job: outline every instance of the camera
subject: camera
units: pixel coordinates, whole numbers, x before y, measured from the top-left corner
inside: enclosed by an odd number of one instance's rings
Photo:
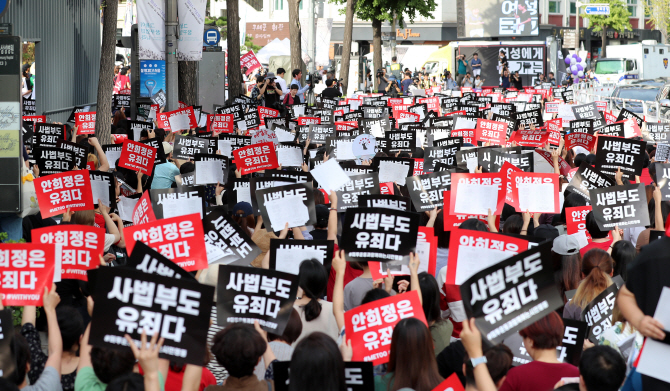
[[[313,85],[317,83],[321,80],[321,77],[319,73],[317,72],[313,72],[315,73],[307,73],[306,78],[306,83],[310,85],[310,89],[311,89],[315,86]]]
[[[376,76],[380,78],[383,77],[384,74],[382,69],[378,69],[376,75]]]

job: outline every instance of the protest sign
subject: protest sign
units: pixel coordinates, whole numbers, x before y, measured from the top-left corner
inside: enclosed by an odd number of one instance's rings
[[[75,114],[75,125],[77,128],[77,134],[84,135],[95,134],[96,112],[82,112]]]
[[[662,163],[667,162],[670,158],[670,144],[664,143],[659,143],[657,144],[656,145],[656,149],[654,158],[657,162],[661,162]]]
[[[149,196],[149,192],[148,190],[143,193],[132,212],[132,221],[134,225],[138,225],[147,223],[155,221],[156,219],[151,202]]]
[[[442,146],[428,147],[424,148],[424,172],[430,172],[435,171],[435,163],[442,163],[450,167],[455,167],[457,163],[456,158],[457,153],[461,147],[460,143],[452,146]],[[459,140],[462,138],[454,138]]]
[[[476,141],[484,143],[488,142],[494,145],[502,145],[505,141],[506,138],[507,124],[503,122],[498,122],[485,119],[478,119],[476,129],[475,127],[476,135]]]
[[[352,360],[370,362],[374,365],[380,365],[389,361],[391,342],[394,327],[403,319],[414,317],[426,323],[425,317],[417,291],[409,291],[409,292],[377,300],[345,312],[345,331],[348,339],[350,339],[353,352]]]
[[[34,149],[33,156],[39,169],[40,176],[45,177],[53,174],[64,173],[74,169],[76,162],[75,152],[62,148],[46,146],[48,147],[39,147]]]
[[[374,385],[373,364],[369,362],[344,362],[344,378],[347,391],[368,391],[374,389]],[[276,361],[273,363],[274,385],[274,391],[288,391],[290,382],[290,361]]]
[[[375,157],[372,166],[378,170],[380,183],[395,182],[399,185],[404,186],[406,182],[406,178],[413,172],[413,166],[414,164],[413,159],[384,157]]]
[[[104,145],[102,147],[111,168],[116,168],[115,165],[116,161],[120,159],[121,154],[123,147],[122,145],[114,144]]]
[[[670,163],[653,163],[655,166],[655,176],[654,181],[661,190],[662,198],[665,201],[670,200]]]
[[[541,213],[548,213],[553,214],[560,213],[559,196],[559,181],[558,174],[515,172],[511,172],[512,196],[515,201],[516,211],[520,212]]]
[[[34,181],[35,190],[42,218],[46,218],[64,213],[69,209],[72,211],[89,210],[94,210],[94,203],[92,196],[90,178],[88,170],[81,170],[77,171],[70,171],[37,178]]]
[[[347,261],[403,261],[406,265],[409,261],[409,254],[416,251],[416,245],[419,219],[418,215],[413,213],[382,208],[351,208],[346,211],[343,223],[343,235],[339,247],[345,251]]]
[[[228,178],[229,163],[228,158],[222,155],[210,154],[198,154],[195,155],[195,185],[217,184],[215,183],[225,184]]]
[[[184,279],[177,279],[126,268],[103,268],[97,272],[95,291],[96,301],[92,316],[89,343],[94,346],[116,349],[127,349],[128,342],[123,335],[129,334],[137,346],[144,331],[149,337],[157,333],[165,340],[158,356],[179,363],[196,364],[201,363],[207,348],[206,341],[210,315],[214,294],[214,287]]]
[[[565,146],[566,150],[570,150],[578,146],[585,148],[588,151],[593,151],[597,138],[596,136],[591,134],[579,132],[573,132],[565,135]]]
[[[283,186],[272,187],[255,191],[255,197],[267,231],[270,232],[278,232],[284,229],[286,222],[290,228],[311,225],[316,222],[316,215],[312,184],[310,183],[297,183]]]
[[[56,148],[64,149],[70,151],[74,152],[75,166],[81,169],[86,168],[88,162],[87,161],[88,148],[76,143],[70,142],[63,140],[58,140]],[[37,158],[36,154],[34,154],[34,158]],[[41,171],[40,174],[45,175]]]
[[[178,159],[185,160],[189,160],[194,158],[196,154],[208,154],[208,141],[203,138],[186,136],[176,135],[174,143],[173,156]]]
[[[635,113],[625,108],[621,108],[618,115],[616,120],[617,122],[628,119],[634,119],[638,127],[638,128],[642,128],[644,121],[644,120]]]
[[[214,134],[223,133],[233,133],[234,129],[234,118],[233,114],[207,114],[207,129]]]
[[[456,373],[452,373],[452,374],[436,387],[431,391],[464,391],[463,385],[460,380]]]
[[[202,223],[200,215],[196,214],[188,215],[162,219],[125,228],[124,234],[128,253],[132,255],[132,251],[137,241],[143,242],[187,271],[193,271],[207,268],[207,257]]]
[[[207,259],[209,264],[219,263],[224,264],[230,264],[244,266],[248,266],[261,252],[260,248],[252,241],[248,233],[244,230],[226,213],[217,209],[207,214],[203,221],[203,228],[205,236],[205,243],[207,250]]]
[[[452,173],[451,178],[451,187],[450,214],[487,215],[490,208],[492,214],[497,215],[501,213],[504,202],[506,189],[502,186],[503,182],[499,173],[492,174],[488,173],[476,174],[456,173]]]
[[[89,171],[89,175],[91,186],[93,202],[97,205],[99,199],[105,205],[112,209],[116,209],[116,193],[114,176],[111,173],[99,171]]]
[[[234,158],[234,162],[242,175],[245,175],[253,172],[276,168],[278,167],[277,157],[274,146],[272,142],[264,143],[236,149],[233,152]]]
[[[304,162],[303,159],[303,152],[301,147],[293,143],[280,143],[276,149],[277,159],[278,165],[285,167],[301,167]]]
[[[544,147],[549,141],[549,137],[550,133],[544,130],[540,129],[528,130],[530,129],[519,129],[513,133],[513,135],[509,140],[515,142],[521,146],[529,146],[533,147],[540,148]]]
[[[569,207],[565,208],[566,230],[567,234],[570,235],[578,233],[583,232],[590,243],[591,237],[589,233],[586,229],[586,223],[585,225],[586,215],[592,210],[592,206],[588,205],[587,206]]]
[[[544,124],[541,111],[540,109],[535,109],[531,110],[520,112],[515,113],[515,119],[517,123],[518,127],[530,127],[531,123],[537,127],[542,127]]]
[[[632,182],[636,180],[635,176],[641,175],[645,158],[646,146],[646,142],[629,139],[624,139],[613,137],[599,136],[597,143],[597,151],[596,155],[595,168],[612,177],[615,177],[618,168],[620,168],[624,178],[628,179]]]
[[[651,142],[666,142],[666,143],[670,141],[670,123],[659,123],[645,122],[641,129],[642,136],[644,141]]]
[[[592,343],[597,344],[599,336],[607,329],[612,327],[612,314],[618,290],[617,285],[613,283],[606,289],[593,299],[583,310],[580,316],[580,320],[586,322],[589,327],[587,337]]]
[[[412,130],[398,130],[394,131],[386,132],[385,136],[387,147],[387,153],[406,152],[413,152],[416,147],[416,132]]]
[[[420,226],[417,238],[416,255],[419,259],[418,273],[427,272],[428,274],[435,275],[437,256],[437,243],[438,239],[435,235],[434,227],[426,227]],[[400,261],[377,262],[369,261],[368,264],[373,279],[376,280],[386,277],[389,270],[393,276],[405,276],[410,275],[410,271],[409,266]]]
[[[334,241],[330,240],[303,240],[281,239],[270,239],[270,269],[292,274],[298,276],[301,263],[306,260],[315,260],[329,268],[333,258],[334,246]]]
[[[55,245],[55,259],[54,283],[63,279],[76,279],[86,281],[86,270],[97,268],[100,264],[100,259],[106,244],[105,232],[104,228],[97,228],[92,226],[69,224],[33,229],[32,234],[33,242],[43,244]]]
[[[154,165],[154,161],[157,155],[157,149],[142,143],[129,140],[124,141],[119,161],[119,167],[126,168],[135,171],[141,172],[146,175],[152,175]]]
[[[350,180],[349,176],[343,170],[336,160],[331,159],[320,165],[311,171],[312,176],[327,193],[340,188],[349,182]]]
[[[534,172],[534,163],[533,154],[526,151],[518,152],[510,152],[508,153],[502,152],[511,148],[501,148],[499,149],[494,149],[490,151],[491,158],[490,167],[490,172],[494,173],[496,172],[500,172],[505,163],[509,163],[523,172]],[[485,156],[485,153],[479,152],[479,157]],[[480,161],[480,166],[481,165],[481,158]]]
[[[606,136],[622,138],[625,136],[625,126],[623,122],[618,122],[616,123],[608,124],[601,128],[597,131],[599,136]]]
[[[150,189],[150,196],[154,213],[157,219],[161,219],[187,215],[195,213],[199,214],[201,218],[204,217],[206,203],[205,190],[205,186],[186,186],[188,187],[163,189]]]
[[[153,124],[150,122],[127,120],[127,138],[128,138],[134,141],[139,142],[142,136],[143,130],[145,134],[144,137],[148,137],[148,132],[153,129]]]
[[[593,121],[592,119],[581,119],[579,120],[575,120],[571,121],[569,127],[570,129],[569,134],[576,133],[584,133],[593,134],[594,130]]]
[[[591,199],[590,193],[593,189],[610,187],[615,185],[616,183],[612,178],[597,170],[584,161],[579,168],[574,174],[567,187],[565,192],[574,192],[581,195],[587,200]]]
[[[563,318],[564,328],[564,334],[561,346],[557,347],[559,353],[558,357],[559,361],[578,366],[583,349],[584,341],[586,337],[588,325],[582,321]]]
[[[552,243],[545,243],[514,256],[503,260],[473,275],[461,284],[460,291],[467,316],[476,318],[476,325],[485,337],[494,343],[500,343],[508,336],[540,319],[564,304],[554,280],[551,251]]]
[[[443,191],[451,189],[451,173],[447,171],[441,171],[417,176],[410,177],[407,187],[411,199],[415,209],[419,212],[429,211],[437,208],[441,208],[443,204]]]
[[[253,50],[249,50],[247,53],[240,57],[240,68],[246,68],[245,74],[248,75],[258,68],[262,66],[254,54]]]
[[[42,306],[42,299],[45,287],[51,288],[53,281],[56,259],[55,246],[51,244],[41,244],[37,242],[31,243],[6,243],[0,244],[0,273],[1,277],[0,286],[0,294],[3,306]],[[4,331],[1,327],[0,331]]]
[[[273,270],[227,265],[221,265],[219,271],[217,290],[217,324],[224,327],[234,323],[247,323],[252,324],[257,320],[262,329],[277,335],[282,335],[292,311],[298,288],[298,276]]]
[[[378,174],[373,172],[368,174],[353,175],[349,176],[349,181],[337,190],[336,191],[338,201],[337,205],[338,213],[344,212],[349,208],[355,208],[359,206],[359,197],[363,195],[368,195],[379,194],[379,187]]]
[[[452,214],[448,213],[450,202],[450,191],[445,191],[443,195],[443,199],[444,203],[443,208],[443,217],[444,231],[451,231],[459,228],[460,225],[465,221],[469,219],[477,219],[487,225],[487,215],[482,215]],[[496,226],[498,225],[500,220],[499,214],[496,218]]]
[[[649,226],[649,214],[644,184],[630,184],[632,185],[614,186],[602,189],[594,189],[590,191],[591,198],[591,202],[595,219],[601,231],[609,231],[613,229],[617,226],[621,228],[644,227]]]
[[[42,123],[38,122],[34,124],[34,139],[33,146],[34,148],[43,147],[55,147],[58,140],[65,140],[65,125],[48,123]]]
[[[132,254],[128,259],[128,263],[124,266],[150,274],[154,274],[166,277],[196,281],[195,277],[161,254],[154,250],[150,247],[141,242],[136,242]]]
[[[287,178],[259,177],[253,177],[249,179],[250,187],[250,194],[252,208],[254,211],[254,215],[258,216],[262,215],[257,200],[256,192],[260,190],[278,186],[282,186],[290,184],[297,183],[296,178]]]
[[[401,211],[410,211],[410,199],[406,197],[392,194],[385,194],[380,192],[382,194],[367,195],[363,194],[358,197],[358,207],[363,208],[383,208]]]

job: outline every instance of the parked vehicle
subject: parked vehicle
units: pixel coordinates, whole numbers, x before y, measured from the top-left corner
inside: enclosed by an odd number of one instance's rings
[[[659,44],[654,40],[646,40],[639,43],[624,45],[608,45],[606,51],[606,58],[596,60],[594,68],[594,76],[596,80],[603,84],[607,83],[622,84],[631,84],[633,81],[643,79],[652,79],[668,75],[670,71],[668,62],[670,45],[663,44]]]

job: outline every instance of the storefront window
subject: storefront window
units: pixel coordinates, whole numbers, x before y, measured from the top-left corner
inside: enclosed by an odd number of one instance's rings
[[[574,2],[570,2],[570,14],[575,14],[576,12],[576,3]]]
[[[561,13],[561,2],[559,1],[549,1],[548,9],[549,13]]]
[[[637,0],[627,0],[628,7],[627,7],[629,12],[630,12],[632,17],[634,17],[636,16],[637,6]]]

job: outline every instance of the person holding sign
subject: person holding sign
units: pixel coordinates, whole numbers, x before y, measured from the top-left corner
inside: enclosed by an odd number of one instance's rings
[[[563,318],[567,319],[580,320],[581,312],[588,304],[613,283],[611,278],[613,275],[613,260],[607,252],[599,249],[592,249],[586,253],[582,260],[581,273],[583,278],[572,300],[565,305],[563,313]]]
[[[557,357],[556,348],[561,345],[564,335],[564,325],[559,315],[555,311],[518,332],[523,339],[523,346],[534,361],[510,369],[504,383],[499,390],[504,391],[547,391],[552,389],[557,382],[566,377],[579,377],[579,370],[571,364],[560,362]]]

